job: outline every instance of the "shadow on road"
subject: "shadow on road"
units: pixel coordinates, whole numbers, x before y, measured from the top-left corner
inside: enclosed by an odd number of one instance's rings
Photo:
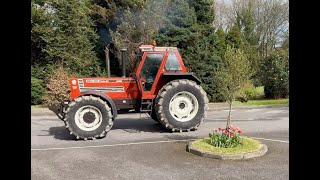
[[[112,127],[111,131],[113,130],[120,129],[125,131],[129,133],[152,132],[150,133],[166,133],[168,132],[161,124],[154,121],[150,119],[133,119],[126,118],[122,119],[118,119],[114,122],[114,126]],[[47,130],[49,134],[45,136],[52,136],[56,139],[63,140],[76,140],[76,138],[72,135],[70,135],[69,131],[63,126],[59,126],[61,127],[51,127]]]
[[[49,135],[54,135],[52,136],[56,139],[63,140],[73,140],[73,141],[77,139],[72,135],[69,132],[66,128],[67,127],[62,126],[60,127],[53,127],[49,128]]]
[[[117,129],[121,129],[127,132],[132,133],[146,132],[157,133],[164,133],[169,132],[159,123],[154,121],[154,120],[147,118],[139,119],[135,119],[123,118],[125,119],[121,119],[115,120],[113,128],[110,130]]]

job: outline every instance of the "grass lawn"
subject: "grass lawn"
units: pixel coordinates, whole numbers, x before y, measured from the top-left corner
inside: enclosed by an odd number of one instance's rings
[[[253,100],[248,100],[247,102],[235,101],[232,103],[239,105],[239,104],[244,105],[285,105],[289,104],[289,99],[264,99],[264,86],[258,86],[260,87],[256,87],[253,89],[253,93],[251,99]],[[227,102],[212,102],[209,104],[224,104]]]
[[[250,105],[278,105],[289,104],[289,99],[271,99],[269,100],[250,100],[247,102],[245,102],[241,103],[240,101],[236,101],[233,103],[237,104]]]
[[[227,154],[244,153],[253,152],[259,150],[260,146],[261,148],[261,143],[258,141],[250,138],[244,137],[242,137],[243,143],[243,144],[244,145],[233,148],[223,148],[215,147],[209,144],[210,140],[209,138],[200,139],[193,142],[192,144],[193,148],[195,148],[202,151],[209,152],[213,152],[219,154]]]

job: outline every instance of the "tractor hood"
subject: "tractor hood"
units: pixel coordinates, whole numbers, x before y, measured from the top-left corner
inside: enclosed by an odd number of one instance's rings
[[[135,84],[135,79],[131,77],[119,78],[121,77],[117,77],[113,78],[70,78],[69,81],[71,91],[70,95],[72,99],[73,99],[88,91],[97,91],[108,94],[111,93],[125,93],[130,84]]]

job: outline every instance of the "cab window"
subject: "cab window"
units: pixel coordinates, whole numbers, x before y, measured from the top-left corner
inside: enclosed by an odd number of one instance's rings
[[[173,71],[182,70],[182,69],[178,60],[178,59],[175,54],[168,54],[168,57],[165,65],[165,69],[168,71]]]

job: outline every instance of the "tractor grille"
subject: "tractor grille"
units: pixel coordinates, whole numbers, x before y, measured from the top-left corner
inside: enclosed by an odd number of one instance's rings
[[[83,79],[78,79],[79,88],[83,88],[84,86]]]

